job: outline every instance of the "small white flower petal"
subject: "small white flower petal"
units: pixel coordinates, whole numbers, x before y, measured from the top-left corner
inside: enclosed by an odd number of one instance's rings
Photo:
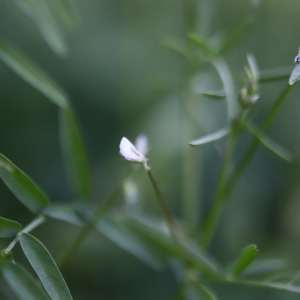
[[[137,150],[144,155],[146,155],[148,151],[148,139],[146,135],[144,134],[140,134],[139,136],[138,134],[137,140],[136,138],[135,145]]]
[[[127,138],[123,137],[120,144],[119,149],[120,147],[120,153],[124,158],[125,160],[136,163],[146,163],[147,161],[147,160],[143,155],[143,154],[139,152],[136,148]]]

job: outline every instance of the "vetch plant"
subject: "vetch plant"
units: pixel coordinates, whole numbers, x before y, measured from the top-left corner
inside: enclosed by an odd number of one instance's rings
[[[186,27],[185,40],[173,37],[164,41],[163,46],[180,56],[185,66],[179,92],[181,98],[183,137],[186,142],[182,151],[182,161],[175,160],[182,167],[181,210],[174,215],[173,208],[165,198],[164,185],[156,180],[148,157],[161,149],[151,146],[152,153],[148,154],[148,139],[146,135],[139,135],[134,145],[125,136],[120,140],[119,153],[127,162],[143,165],[154,193],[147,195],[150,199],[155,195],[163,217],[158,217],[143,209],[126,209],[121,200],[125,184],[126,196],[132,208],[140,200],[133,174],[138,168],[130,168],[121,181],[115,180],[112,191],[99,203],[92,201],[93,189],[91,168],[70,98],[56,82],[22,53],[6,42],[0,40],[0,59],[25,81],[40,92],[56,106],[59,117],[59,131],[62,154],[74,200],[72,204],[55,204],[36,183],[8,158],[0,153],[0,178],[15,196],[35,217],[24,227],[20,222],[0,216],[0,238],[12,238],[2,250],[0,257],[0,272],[5,282],[20,300],[71,300],[73,293],[69,288],[60,271],[92,232],[99,232],[117,246],[158,272],[167,268],[172,271],[176,280],[176,288],[172,299],[200,299],[211,300],[218,299],[218,288],[214,292],[210,285],[214,283],[228,284],[233,290],[234,284],[275,289],[300,294],[299,273],[287,276],[269,260],[260,259],[257,244],[245,245],[232,264],[224,265],[217,262],[218,258],[211,255],[212,245],[223,212],[237,183],[259,147],[263,147],[270,153],[285,162],[291,162],[293,157],[290,152],[265,134],[287,99],[293,85],[300,77],[299,52],[294,61],[296,65],[285,87],[268,110],[261,125],[256,125],[252,117],[253,111],[264,98],[260,93],[262,83],[283,79],[287,81],[289,74],[260,70],[253,53],[248,55],[244,74],[232,74],[230,66],[223,55],[254,25],[253,14],[244,20],[238,28],[216,42],[198,31],[198,0],[192,0],[185,10]],[[78,25],[71,2],[65,0],[49,1],[25,1],[14,0],[15,5],[30,18],[46,42],[55,53],[62,57],[68,54],[63,32],[70,32]],[[202,200],[194,193],[198,186],[197,175],[203,168],[199,166],[195,154],[204,145],[212,146],[221,139],[226,139],[225,148],[219,151],[221,164],[216,185],[202,221],[198,215],[196,204]],[[49,220],[63,221],[78,227],[80,233],[54,258],[40,240],[35,237],[34,230]],[[226,106],[226,124],[215,132],[196,138],[204,122],[193,112],[200,94],[206,98]],[[191,83],[199,71],[207,66],[212,66],[222,85],[220,89],[195,90]],[[14,251],[18,244],[33,269],[35,276],[21,265]],[[252,140],[237,157],[236,150],[242,133],[246,133]],[[117,156],[117,144],[112,150]]]

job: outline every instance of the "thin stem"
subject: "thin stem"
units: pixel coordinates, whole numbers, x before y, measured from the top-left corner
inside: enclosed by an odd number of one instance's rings
[[[256,151],[259,146],[259,142],[256,138],[249,146],[242,158],[240,160],[231,178],[228,186],[226,192],[227,197],[231,193],[237,182],[240,177],[250,162]],[[288,85],[283,91],[275,102],[269,113],[266,118],[261,127],[259,131],[261,137],[264,135],[270,126],[278,112],[284,103],[287,97],[291,90],[292,86]]]
[[[152,186],[154,190],[160,207],[164,216],[167,225],[171,236],[175,245],[180,253],[181,253],[181,247],[178,238],[174,223],[171,215],[168,209],[165,201],[157,183],[153,175],[153,174],[149,165],[149,159],[146,166],[145,164],[145,169],[151,182]]]
[[[46,221],[46,217],[44,215],[40,215],[31,222],[22,230],[18,233],[15,239],[11,242],[7,248],[2,251],[5,253],[10,253],[11,251],[18,242],[21,234],[24,233],[28,233],[30,232],[39,226]]]
[[[84,225],[77,236],[65,250],[56,258],[56,262],[59,268],[61,268],[66,262],[76,251],[92,231],[97,223],[104,215],[118,198],[122,191],[123,187],[121,183],[118,187],[108,199],[98,208],[91,220]]]
[[[226,189],[230,167],[236,141],[237,131],[233,128],[230,134],[229,134],[225,152],[224,157],[222,164],[217,186],[211,210],[210,210],[204,225],[200,243],[203,248],[208,248],[210,243],[223,207],[224,201],[224,197]]]

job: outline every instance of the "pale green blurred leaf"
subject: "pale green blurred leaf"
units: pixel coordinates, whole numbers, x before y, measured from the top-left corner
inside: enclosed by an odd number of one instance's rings
[[[60,140],[64,158],[70,183],[75,193],[79,198],[81,200],[89,200],[91,196],[92,188],[92,183],[90,171],[87,156],[82,138],[77,125],[73,112],[69,109],[65,108],[60,110]]]
[[[288,162],[291,162],[292,158],[292,153],[277,143],[267,136],[265,135],[262,136],[259,131],[255,126],[248,122],[248,123],[244,125],[245,129],[266,149],[278,157]]]
[[[59,270],[49,252],[41,242],[31,235],[24,232],[20,237],[21,246],[27,258],[40,279],[45,289],[51,298],[53,300],[72,300],[70,292]]]
[[[33,181],[4,156],[0,153],[0,177],[15,196],[31,211],[36,214],[41,212],[49,203],[49,201],[45,194],[37,187]]]
[[[20,10],[31,19],[38,29],[40,33],[53,51],[60,55],[64,55],[66,52],[66,47],[61,30],[58,25],[47,3],[47,0],[12,0]]]
[[[66,222],[71,224],[80,226],[84,225],[84,224],[78,216],[76,212],[76,208],[69,205],[52,205],[48,207],[47,207],[44,213],[47,216],[54,219]]]
[[[228,128],[223,128],[219,130],[218,131],[200,138],[196,140],[189,142],[189,145],[194,146],[201,146],[209,144],[220,140],[228,135],[230,131]]]
[[[70,31],[71,30],[73,30],[76,26],[78,21],[75,15],[73,6],[71,0],[50,0],[52,1],[48,1],[48,3],[51,7],[53,11],[55,16],[58,20],[63,26],[65,28]]]
[[[218,53],[221,54],[222,54],[235,44],[236,46],[236,42],[247,34],[254,24],[254,21],[252,17],[248,17],[237,26],[228,34],[224,40],[222,45]]]
[[[153,268],[157,270],[161,270],[164,266],[162,259],[158,256],[149,244],[145,242],[127,227],[125,225],[111,219],[106,219],[101,221],[96,225],[96,229],[100,232],[110,240],[122,249],[136,257],[143,262]]]
[[[170,236],[162,224],[162,223],[150,219],[144,216],[134,216],[118,221],[124,222],[135,232],[142,238],[143,238],[164,255],[174,257],[181,259],[183,258],[187,263],[191,265],[205,273],[212,275],[216,275],[217,268],[216,264],[206,255],[199,250],[196,245],[192,244],[185,240],[181,242],[182,253],[178,252]]]
[[[223,100],[226,96],[224,92],[224,90],[220,91],[214,91],[204,92],[200,93],[204,96],[205,96],[210,99],[215,100]]]
[[[4,278],[7,283],[15,293],[21,300],[49,300],[49,298],[43,290],[39,286],[35,280],[24,268],[19,265],[6,262],[3,267],[2,274]]]
[[[201,284],[198,284],[198,286],[199,292],[203,299],[204,300],[217,300],[218,298],[214,292],[208,287]]]
[[[161,47],[162,46],[167,49],[178,55],[187,59],[188,59],[189,56],[188,51],[186,44],[183,40],[173,37],[167,37],[169,38],[165,38],[161,43]]]
[[[50,100],[55,104],[61,107],[67,106],[68,99],[64,92],[59,88],[55,82],[46,74],[36,66],[31,61],[18,51],[6,43],[0,41],[0,59],[22,78],[31,85],[43,94]]]
[[[199,36],[195,34],[191,34],[188,36],[190,40],[204,52],[207,56],[211,56],[215,55],[215,52],[206,41]]]
[[[246,247],[241,251],[241,252],[238,259],[237,260],[230,269],[231,269],[230,274],[231,277],[235,277],[241,274],[251,263],[258,254],[258,250],[256,245],[250,245]]]
[[[22,229],[22,225],[19,223],[18,222],[3,218],[4,217],[0,217],[0,237],[2,238],[14,236],[18,232]]]

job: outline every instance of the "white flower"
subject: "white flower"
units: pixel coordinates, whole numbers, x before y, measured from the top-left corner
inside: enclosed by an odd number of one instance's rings
[[[137,150],[136,148],[127,138],[123,137],[120,143],[119,149],[120,147],[120,152],[119,152],[124,158],[126,160],[130,162],[137,163],[142,163],[145,165],[147,164],[147,160],[142,153]]]
[[[148,139],[146,135],[144,134],[139,134],[137,138],[136,137],[135,145],[137,150],[145,156],[147,154],[148,150]]]

